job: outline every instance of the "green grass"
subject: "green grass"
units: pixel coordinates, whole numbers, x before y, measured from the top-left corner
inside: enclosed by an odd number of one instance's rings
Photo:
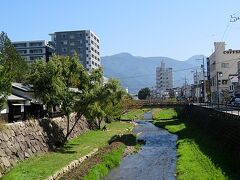
[[[60,152],[52,152],[36,156],[24,161],[20,163],[15,167],[8,173],[2,178],[5,180],[20,180],[39,179],[43,179],[53,174],[60,169],[72,161],[78,159],[91,151],[95,148],[99,148],[108,145],[108,140],[113,136],[117,134],[127,133],[131,129],[133,125],[129,123],[119,122],[114,122],[107,125],[108,131],[90,131],[80,136],[69,141]]]
[[[227,164],[230,162],[224,157],[225,153],[219,150],[221,145],[213,140],[193,125],[182,121],[176,118],[177,114],[174,109],[163,109],[156,115],[154,123],[155,125],[166,129],[170,132],[178,135],[177,150],[178,157],[177,164],[177,178],[180,179],[228,179],[227,175],[223,171],[220,167],[225,167],[219,165]]]
[[[158,107],[157,112],[153,113],[153,119],[156,120],[165,120],[170,119],[177,118],[177,115],[176,111],[172,108],[167,108],[159,109]],[[154,109],[153,110],[154,112]]]
[[[123,155],[125,146],[123,145],[118,149],[114,150],[111,152],[107,154],[103,157],[103,161],[100,163],[94,166],[89,172],[83,179],[86,180],[100,180],[103,176],[107,175],[108,171],[112,168],[118,165],[119,165],[120,162]]]
[[[123,120],[135,120],[133,119],[137,120],[136,119],[138,120],[143,119],[144,113],[148,111],[149,111],[151,110],[147,108],[144,108],[140,109],[135,109],[131,110],[128,112],[122,115],[121,118]]]

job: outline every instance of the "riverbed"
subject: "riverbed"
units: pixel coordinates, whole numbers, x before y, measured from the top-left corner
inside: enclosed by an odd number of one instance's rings
[[[103,178],[103,180],[158,180],[156,179],[163,180],[172,180],[176,179],[176,162],[177,158],[176,153],[176,146],[177,136],[163,129],[159,128],[155,126],[149,121],[140,120],[135,122],[137,123],[133,131],[137,134],[137,139],[145,140],[146,144],[142,146],[141,150],[137,154],[129,155],[124,158],[119,166],[111,170],[108,175]]]

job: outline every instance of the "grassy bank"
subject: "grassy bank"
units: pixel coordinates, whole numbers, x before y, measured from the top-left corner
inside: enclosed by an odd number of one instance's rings
[[[136,136],[132,134],[124,134],[122,135],[116,135],[112,137],[109,141],[110,145],[102,148],[94,155],[85,161],[79,166],[66,174],[61,178],[59,179],[63,180],[82,179],[90,179],[99,180],[108,173],[110,169],[118,165],[125,153],[126,154],[133,153],[138,151],[139,150],[141,142],[136,141]]]
[[[12,180],[19,179],[17,180],[36,179],[43,179],[53,174],[60,169],[69,163],[73,160],[78,159],[83,156],[90,152],[93,148],[99,148],[108,145],[108,140],[115,135],[129,132],[133,125],[129,123],[119,122],[114,122],[107,125],[107,131],[90,131],[80,136],[69,141],[64,147],[61,151],[56,152],[52,152],[30,158],[20,163],[15,167],[7,174],[2,178],[5,180]]]
[[[154,123],[155,125],[166,129],[170,132],[178,135],[177,150],[178,155],[177,166],[177,175],[178,179],[225,179],[237,177],[231,171],[229,165],[232,163],[228,160],[226,152],[221,150],[221,144],[212,139],[208,136],[202,131],[191,123],[182,121],[177,118],[177,114],[175,110],[170,108],[171,109],[163,109],[159,111],[159,113],[154,115]]]
[[[128,112],[122,115],[121,118],[123,120],[136,120],[143,119],[145,111],[146,112],[151,110],[148,108],[142,108],[140,109],[135,109],[131,110]]]
[[[103,176],[107,175],[108,171],[112,168],[118,165],[119,165],[120,162],[122,158],[125,147],[123,144],[119,147],[120,148],[114,150],[103,156],[102,161],[102,162],[92,167],[88,173],[83,179],[86,180],[100,180]]]

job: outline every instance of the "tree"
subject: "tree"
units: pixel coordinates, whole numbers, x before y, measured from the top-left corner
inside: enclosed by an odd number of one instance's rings
[[[150,89],[148,87],[141,89],[138,93],[138,98],[141,99],[146,99],[149,95],[150,97]]]
[[[100,91],[99,94],[96,104],[99,108],[94,109],[94,112],[96,109],[99,113],[98,116],[96,116],[98,124],[98,128],[100,129],[101,125],[101,123],[104,119],[106,122],[110,122],[114,120],[119,118],[122,112],[123,107],[121,102],[123,97],[126,93],[121,87],[119,81],[112,79],[111,79],[103,86],[102,86]]]
[[[19,55],[15,48],[12,44],[6,33],[2,32],[0,34],[0,65],[2,65],[10,74],[11,72],[12,81],[20,82],[24,80],[25,78],[26,72],[28,68],[27,62]]]
[[[171,98],[175,98],[175,93],[173,89],[170,89],[169,92],[169,97]]]
[[[71,88],[76,87],[80,78],[78,77],[81,72],[85,71],[82,65],[78,61],[77,54],[71,57],[67,56],[53,56],[48,62],[44,61],[38,61],[32,64],[29,72],[28,82],[32,84],[35,91],[36,96],[41,102],[47,106],[47,110],[48,114],[52,112],[52,108],[57,105],[57,106],[61,107],[62,112],[66,115],[67,119],[67,133],[65,142],[70,134],[70,115],[75,109],[76,95],[77,91]]]
[[[19,55],[14,47],[11,42],[6,33],[2,32],[0,34],[0,110],[1,110],[6,102],[7,96],[10,94],[11,90],[11,83],[14,81],[19,81],[23,79],[24,75],[24,68],[26,71],[27,67],[25,60]]]

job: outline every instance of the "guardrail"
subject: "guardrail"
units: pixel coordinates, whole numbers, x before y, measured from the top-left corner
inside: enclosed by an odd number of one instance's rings
[[[193,105],[201,106],[203,107],[216,109],[216,110],[232,114],[239,115],[240,115],[240,106],[236,106],[228,104],[224,104],[208,103],[193,103]]]

